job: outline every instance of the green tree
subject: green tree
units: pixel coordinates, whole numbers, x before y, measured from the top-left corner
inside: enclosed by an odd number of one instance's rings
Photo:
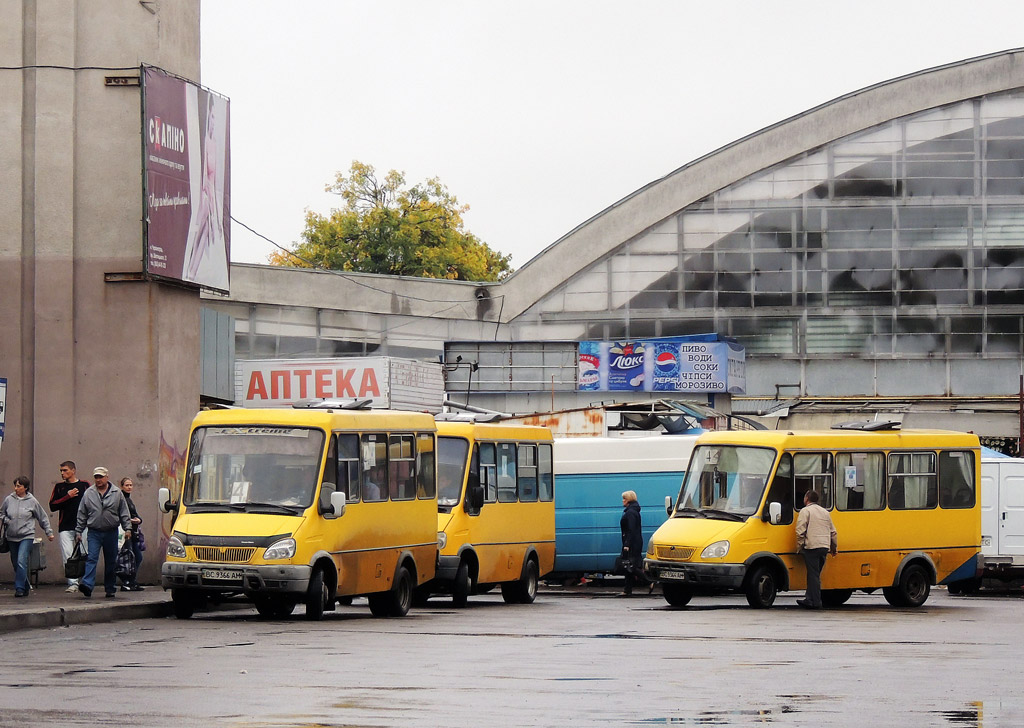
[[[391,169],[383,179],[378,179],[374,167],[354,160],[347,176],[340,172],[326,190],[339,195],[345,204],[325,215],[307,210],[302,240],[292,247],[293,254],[278,252],[270,256],[270,264],[469,281],[498,281],[511,273],[510,256],[495,251],[464,228],[462,215],[467,211],[436,177],[408,188],[403,174]]]

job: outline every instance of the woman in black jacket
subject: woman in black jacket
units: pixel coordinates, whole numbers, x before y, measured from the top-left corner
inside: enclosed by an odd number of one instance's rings
[[[625,582],[624,595],[628,596],[632,594],[633,586],[645,582],[642,570],[644,553],[643,544],[641,509],[635,492],[630,490],[622,493],[623,513],[620,522],[620,526],[622,538],[622,551],[621,556],[624,561],[629,560],[630,566],[625,571]]]

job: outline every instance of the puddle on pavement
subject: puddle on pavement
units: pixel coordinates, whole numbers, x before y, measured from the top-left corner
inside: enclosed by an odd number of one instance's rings
[[[788,716],[802,712],[799,706],[787,704],[772,708],[724,710],[716,711],[702,711],[692,715],[645,718],[631,721],[632,725],[662,725],[685,726],[732,725],[779,723],[790,724],[791,720]],[[959,728],[984,728],[984,718],[983,701],[965,703],[956,709],[927,711],[929,715],[940,717],[945,720],[945,724]],[[808,703],[818,703],[831,700],[831,696],[801,695],[803,696],[778,696]],[[912,715],[904,715],[911,725],[914,721]]]

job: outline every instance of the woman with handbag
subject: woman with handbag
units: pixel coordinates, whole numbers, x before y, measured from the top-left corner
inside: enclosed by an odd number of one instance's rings
[[[30,492],[30,480],[25,476],[18,476],[13,482],[14,492],[7,496],[0,507],[0,520],[5,530],[5,537],[9,545],[11,561],[15,571],[15,597],[27,597],[29,592],[28,564],[35,535],[36,521],[42,527],[50,541],[54,541],[54,534],[45,511],[41,505]]]
[[[138,584],[138,574],[143,558],[143,541],[140,529],[142,520],[131,497],[134,486],[131,477],[125,477],[120,480],[119,486],[128,506],[134,537],[125,541],[123,548],[129,548],[132,552],[133,556],[131,572],[122,577],[121,591],[143,591],[144,587]]]
[[[620,522],[620,527],[622,539],[622,550],[621,555],[625,577],[624,596],[631,596],[634,585],[646,583],[642,573],[642,562],[644,554],[643,545],[641,510],[635,492],[631,490],[622,493],[623,512]]]

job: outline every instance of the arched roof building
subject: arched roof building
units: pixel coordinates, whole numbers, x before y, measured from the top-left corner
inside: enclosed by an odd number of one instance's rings
[[[238,317],[238,356],[362,353],[383,350],[399,355],[437,356],[445,341],[475,339],[489,341],[614,340],[712,332],[738,339],[747,349],[747,393],[776,396],[782,384],[789,394],[813,397],[980,397],[1016,394],[1024,347],[1024,50],[1016,49],[926,70],[851,93],[750,135],[683,166],[597,214],[548,247],[503,283],[485,285],[323,273],[242,265],[232,268],[232,295],[215,306]]]

